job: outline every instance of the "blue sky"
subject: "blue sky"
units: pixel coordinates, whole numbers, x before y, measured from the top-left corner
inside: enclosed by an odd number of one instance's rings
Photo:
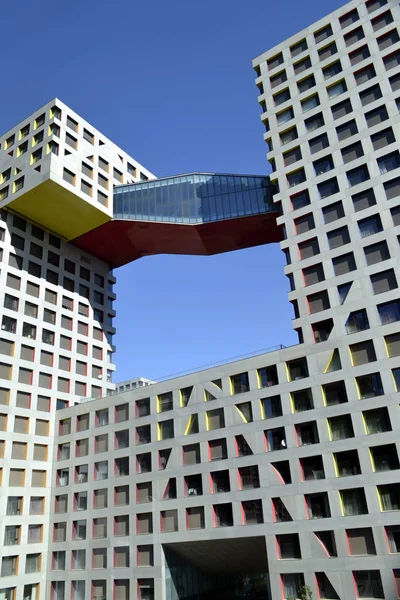
[[[6,2],[2,8],[2,29],[8,41],[3,47],[2,73],[3,89],[0,102],[0,130],[5,131],[56,95],[159,177],[196,170],[261,174],[269,172],[251,59],[340,6],[337,0],[268,1],[204,0],[200,3],[185,0],[134,2],[130,0],[116,0],[112,3],[101,0],[42,0],[36,3],[22,0],[16,3]],[[283,273],[283,255],[277,244],[211,257],[161,256],[143,259],[117,270],[117,380],[138,376],[157,378],[281,343],[289,345],[297,342],[291,328],[292,312],[286,296],[289,287]]]

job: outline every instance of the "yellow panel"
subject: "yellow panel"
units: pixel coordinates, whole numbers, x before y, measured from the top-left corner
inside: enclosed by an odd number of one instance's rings
[[[98,227],[112,218],[77,195],[55,182],[48,180],[7,204],[7,208],[15,211],[45,228],[57,234],[67,240],[71,240],[89,231]]]

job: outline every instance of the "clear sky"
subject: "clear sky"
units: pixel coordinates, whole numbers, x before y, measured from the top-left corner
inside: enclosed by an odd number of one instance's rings
[[[206,171],[260,174],[269,172],[251,59],[344,4],[337,0],[309,0],[280,2],[269,0],[206,0],[195,2],[188,0],[106,1],[102,0],[20,0],[2,5],[3,42],[1,62],[2,90],[0,102],[0,130],[5,131],[55,96],[59,98],[158,176],[195,171]],[[283,273],[283,255],[276,244],[212,257],[159,256],[142,259],[116,271],[117,281],[117,381],[136,376],[155,378],[186,370],[282,343],[288,345],[297,342],[291,327],[292,311],[287,299],[288,284]]]

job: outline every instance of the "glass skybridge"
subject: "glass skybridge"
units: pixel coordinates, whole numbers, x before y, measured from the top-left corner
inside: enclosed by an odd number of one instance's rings
[[[178,176],[119,186],[114,189],[114,219],[122,219],[191,224],[212,222],[278,211],[272,200],[273,186],[267,176],[257,176],[205,173],[191,173]]]

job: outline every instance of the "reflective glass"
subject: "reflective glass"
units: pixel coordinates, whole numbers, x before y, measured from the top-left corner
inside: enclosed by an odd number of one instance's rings
[[[197,223],[215,221],[243,216],[276,211],[272,198],[272,189],[268,178],[263,176],[252,177],[233,175],[201,174],[189,174],[176,177],[166,178],[138,184],[132,184],[118,187],[115,191],[114,198],[114,218],[157,221],[179,223]]]

